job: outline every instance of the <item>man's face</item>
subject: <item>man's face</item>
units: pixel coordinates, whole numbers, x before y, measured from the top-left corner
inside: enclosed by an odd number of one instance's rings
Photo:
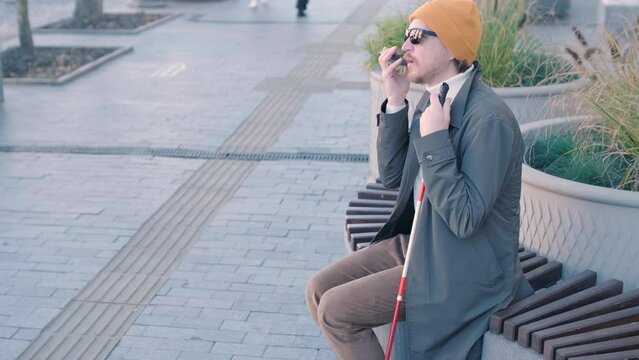
[[[402,47],[407,64],[407,76],[410,81],[415,83],[431,85],[435,84],[438,79],[438,74],[441,74],[450,63],[453,58],[449,52],[437,37],[424,35],[419,44],[412,44],[410,38],[405,41]],[[431,30],[422,21],[415,19],[409,24],[409,29],[418,29]]]

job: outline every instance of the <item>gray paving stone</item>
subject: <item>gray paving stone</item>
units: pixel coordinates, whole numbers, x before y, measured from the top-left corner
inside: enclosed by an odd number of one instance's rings
[[[17,305],[13,305],[3,306],[0,310],[0,315],[4,315],[6,316],[5,320],[9,318],[7,317],[14,316],[28,316],[32,312],[30,308],[20,306],[19,304],[15,304]]]
[[[252,301],[256,301],[260,298],[260,294],[256,293],[239,291],[226,290],[224,291],[218,291],[214,293],[213,298],[218,299],[229,300]]]
[[[237,268],[236,273],[241,274],[253,275],[274,276],[279,276],[284,269],[277,268],[273,268],[258,266],[248,266],[244,265]]]
[[[18,302],[20,306],[32,308],[46,308],[61,309],[69,300],[63,299],[58,299],[50,297],[40,297],[26,296],[22,296]]]
[[[1,339],[0,337],[0,349],[3,349],[0,352],[0,360],[13,360],[17,358],[24,350],[29,344],[29,341],[19,340],[15,340]]]
[[[155,296],[150,302],[150,304],[155,305],[180,306],[184,306],[189,300],[188,297],[166,296]]]
[[[278,313],[285,314],[306,315],[307,315],[309,310],[308,309],[306,305],[307,304],[288,304],[287,306],[283,306]],[[300,291],[303,290],[298,288],[296,291]]]
[[[305,302],[301,292],[298,297],[292,297],[286,294],[277,293],[275,294],[262,294],[259,296],[259,300],[268,303],[278,303],[283,305],[290,304],[297,304]]]
[[[157,326],[166,325],[171,325],[176,320],[176,316],[160,315],[141,314],[136,320],[135,324],[142,325],[152,326],[157,325]]]
[[[33,341],[37,336],[40,332],[40,330],[36,329],[20,328],[16,334],[13,337],[14,340],[22,340]]]
[[[264,293],[271,293],[275,291],[275,286],[273,285],[246,284],[246,283],[232,283],[229,289],[235,291],[248,292],[259,293],[263,294]]]
[[[214,309],[206,308],[201,311],[200,318],[207,319],[215,319],[230,320],[245,321],[249,315],[249,311],[240,310],[222,309]]]
[[[66,300],[74,298],[79,292],[79,290],[67,289],[56,289],[52,295],[51,294],[51,298],[62,299]]]
[[[264,263],[264,259],[258,258],[252,258],[238,257],[226,256],[221,259],[220,263],[222,264],[233,265],[241,265],[258,266]]]
[[[275,313],[280,311],[281,304],[273,303],[269,303],[250,301],[235,301],[233,305],[233,309],[241,310],[245,310],[265,312],[271,312]]]
[[[189,288],[173,287],[169,287],[165,295],[170,297],[185,298],[194,298],[209,299],[216,292],[212,289],[197,289]]]
[[[179,355],[182,352],[178,350],[146,349],[129,348],[124,347],[121,349],[125,352],[112,352],[107,359],[112,360],[172,360],[178,359]]]
[[[187,351],[182,351],[178,357],[178,360],[230,360],[232,355],[226,354],[216,354],[206,353]]]
[[[37,328],[42,329],[53,317],[59,313],[59,309],[38,308],[33,311],[27,315],[11,315],[4,321],[3,321],[2,325],[9,326],[25,328]]]
[[[139,325],[133,325],[129,328],[128,333],[130,335],[136,336],[143,335],[148,327],[147,326]]]
[[[0,338],[9,339],[10,339],[18,332],[19,328],[15,327],[0,326]]]
[[[279,268],[292,269],[305,269],[307,265],[306,261],[281,260],[272,260],[268,259],[264,261],[264,266],[269,267]]]
[[[314,349],[291,347],[269,345],[264,353],[264,357],[272,357],[290,359],[313,359],[316,357],[318,350]]]
[[[274,285],[291,285],[294,278],[289,278],[277,276],[268,276],[254,275],[250,277],[249,283],[253,284]]]
[[[171,326],[183,328],[200,329],[199,334],[201,335],[203,329],[214,330],[218,329],[221,325],[223,321],[222,319],[202,318],[180,317],[176,317],[170,324]]]
[[[16,305],[18,301],[20,298],[20,296],[12,295],[0,295],[0,306],[12,305]]]
[[[142,334],[138,334],[146,337],[161,338],[175,339],[188,340],[194,337],[196,330],[192,329],[184,328],[173,327],[159,326],[147,326]]]
[[[159,349],[160,350],[172,350],[176,351],[176,358],[180,351],[191,351],[206,352],[210,351],[213,346],[213,342],[197,340],[180,340],[163,338],[134,336],[127,335],[120,340],[120,346],[140,349],[151,350]]]
[[[251,322],[266,323],[275,325],[280,324],[286,324],[288,325],[294,323],[298,320],[298,316],[278,313],[269,313],[253,311],[250,314],[247,320]]]
[[[314,336],[319,336],[321,332],[318,327],[314,324],[295,324],[293,325],[288,325],[285,327],[275,327],[271,328],[270,333],[277,334],[297,335]]]
[[[257,344],[240,344],[234,343],[216,342],[211,352],[217,354],[243,355],[260,355],[264,353],[266,346]]]
[[[294,346],[299,347],[305,347],[317,349],[330,349],[330,346],[327,341],[323,336],[304,336],[296,335],[294,342]]]
[[[214,290],[226,290],[231,286],[231,282],[219,281],[197,280],[191,280],[185,285],[189,288],[197,289]]]
[[[146,311],[148,310],[151,314],[159,316],[167,316],[190,317],[198,317],[202,312],[203,308],[194,308],[190,307],[188,308],[180,306],[151,305],[150,305],[144,310]]]
[[[242,343],[252,344],[273,345],[286,346],[293,345],[295,341],[295,336],[291,335],[277,335],[273,334],[251,333],[249,331],[246,335]]]
[[[268,333],[271,327],[271,324],[267,324],[263,323],[260,324],[251,322],[244,321],[228,320],[224,320],[220,327],[221,330],[238,331],[245,332]]]
[[[230,309],[233,305],[233,301],[228,300],[214,299],[199,299],[188,299],[185,305],[188,307],[199,307],[205,310],[209,308],[218,309]]]

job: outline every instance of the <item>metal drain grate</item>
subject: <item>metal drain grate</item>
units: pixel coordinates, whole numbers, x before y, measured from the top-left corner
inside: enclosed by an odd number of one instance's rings
[[[298,153],[286,152],[248,153],[234,152],[220,152],[205,150],[182,148],[160,148],[138,147],[105,147],[99,146],[95,147],[83,146],[0,146],[0,152],[11,153],[38,153],[71,154],[110,155],[122,155],[149,156],[196,159],[215,160],[263,161],[292,160],[303,160],[333,162],[345,162],[362,163],[368,161],[368,154],[362,154],[296,152]]]

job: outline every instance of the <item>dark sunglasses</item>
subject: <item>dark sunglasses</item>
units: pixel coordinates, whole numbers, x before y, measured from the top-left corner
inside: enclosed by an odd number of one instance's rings
[[[412,29],[407,29],[405,30],[404,41],[408,39],[410,39],[411,44],[418,45],[422,40],[425,36],[430,36],[437,37],[436,33],[432,31],[418,28],[410,28]]]

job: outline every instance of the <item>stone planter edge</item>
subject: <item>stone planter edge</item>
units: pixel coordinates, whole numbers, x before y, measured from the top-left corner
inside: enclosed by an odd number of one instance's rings
[[[5,83],[10,84],[29,84],[60,85],[64,84],[90,71],[91,71],[107,62],[127,53],[133,51],[133,47],[116,47],[114,51],[108,54],[82,66],[69,73],[58,78],[52,79],[28,78],[9,78],[5,79]]]
[[[535,169],[524,163],[522,170],[522,181],[529,185],[560,195],[592,202],[610,204],[621,206],[635,207],[639,208],[639,192],[620,190],[591,185],[565,179],[550,175]],[[530,137],[535,132],[550,128],[565,127],[566,124],[571,125],[576,125],[588,118],[580,116],[542,120],[522,125],[521,130],[524,137]]]

